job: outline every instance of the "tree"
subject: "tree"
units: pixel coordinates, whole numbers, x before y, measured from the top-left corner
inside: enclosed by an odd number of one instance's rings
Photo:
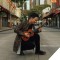
[[[19,7],[20,6],[22,6],[24,2],[25,1],[27,0],[11,0],[14,2],[18,4],[20,3]]]
[[[35,11],[38,13],[42,13],[42,10],[47,7],[51,7],[51,6],[47,4],[43,4],[45,5],[34,6],[34,8],[30,10]]]

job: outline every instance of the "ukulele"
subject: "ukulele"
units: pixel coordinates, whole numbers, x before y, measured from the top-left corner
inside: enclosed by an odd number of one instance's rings
[[[27,29],[29,30],[22,32],[25,33],[29,33],[29,37],[24,36],[20,37],[25,41],[28,41],[30,37],[31,37],[35,34],[34,33],[32,29]]]
[[[21,36],[21,37],[24,41],[28,41],[30,37],[32,37],[34,35],[34,31],[31,29],[27,29],[29,30],[22,32],[25,33],[29,33],[29,37],[24,36],[26,35]],[[41,28],[43,25],[39,25],[39,27],[37,29]],[[40,32],[41,32],[41,31],[40,30]]]

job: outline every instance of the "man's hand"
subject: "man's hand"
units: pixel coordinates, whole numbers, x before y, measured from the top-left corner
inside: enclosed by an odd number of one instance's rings
[[[26,32],[26,33],[23,34],[27,37],[30,37],[30,34]]]
[[[42,28],[37,29],[39,30],[40,33],[42,30]]]

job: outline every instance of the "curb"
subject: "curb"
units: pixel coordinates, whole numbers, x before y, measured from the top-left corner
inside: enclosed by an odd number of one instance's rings
[[[4,30],[0,30],[0,32],[11,30],[13,29],[6,29]]]

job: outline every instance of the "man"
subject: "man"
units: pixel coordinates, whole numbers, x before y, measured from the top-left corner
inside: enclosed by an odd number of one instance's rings
[[[26,21],[21,23],[16,29],[17,36],[15,42],[14,43],[13,49],[14,51],[17,52],[19,46],[19,48],[22,43],[20,44],[21,41],[24,41],[21,36],[24,36],[30,39],[27,40],[27,43],[28,41],[31,41],[35,43],[35,54],[38,54],[38,55],[44,55],[45,53],[45,52],[40,50],[40,37],[38,34],[41,31],[41,28],[37,28],[35,29],[34,24],[39,20],[39,15],[37,13],[34,13],[34,12],[33,13],[30,13],[29,17],[28,17],[28,20]],[[30,30],[29,29],[32,29],[34,33],[34,35],[29,38],[30,34],[29,32],[26,32],[24,33],[24,31]],[[22,48],[20,52],[21,52],[21,55],[24,54]],[[26,41],[25,42],[26,42]]]

